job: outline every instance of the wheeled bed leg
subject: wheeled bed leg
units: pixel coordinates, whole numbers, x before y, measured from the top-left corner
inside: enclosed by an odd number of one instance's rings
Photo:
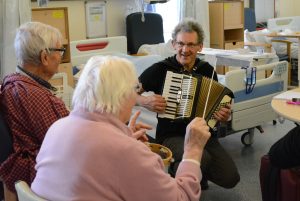
[[[242,144],[246,145],[244,146],[249,146],[253,144],[254,140],[254,129],[256,128],[249,128],[247,132],[246,132],[241,136],[241,140]]]
[[[261,125],[255,127],[259,130],[260,133],[264,133],[264,131]]]

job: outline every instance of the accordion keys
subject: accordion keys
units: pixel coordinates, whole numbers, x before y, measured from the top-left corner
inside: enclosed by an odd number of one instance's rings
[[[196,117],[203,117],[204,108],[208,94],[209,85],[211,81],[209,78],[202,76],[197,77],[190,75],[175,73],[167,71],[166,77],[162,93],[162,96],[165,97],[167,104],[166,109],[164,114],[158,114],[158,118],[168,118],[174,120],[190,120]],[[212,115],[221,108],[228,103],[230,103],[233,97],[232,93],[229,89],[217,82],[213,80],[212,83],[211,92],[209,96],[207,107],[207,111],[204,117],[207,122],[209,127],[214,128],[217,122]]]

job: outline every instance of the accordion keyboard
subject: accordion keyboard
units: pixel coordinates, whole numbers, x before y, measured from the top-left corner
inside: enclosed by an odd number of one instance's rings
[[[192,112],[195,93],[196,92],[196,88],[197,80],[191,76],[184,75],[182,80],[181,93],[181,100],[178,107],[177,115],[180,117],[190,117]]]
[[[168,118],[172,119],[190,117],[192,112],[192,108],[196,89],[197,80],[191,76],[182,74],[174,73],[170,71],[167,72],[167,73],[163,91],[162,96],[165,97],[167,104],[166,109],[164,114],[159,114],[158,117],[164,118]]]
[[[215,81],[203,76],[197,77],[191,75],[175,73],[168,71],[167,72],[163,90],[162,95],[166,100],[167,104],[166,108],[165,113],[161,114],[157,114],[159,118],[179,119],[190,119],[196,117],[204,117],[211,128],[214,128],[217,122],[214,118],[214,113],[217,111],[223,106],[231,102],[232,97],[231,96],[232,92],[227,88]],[[210,93],[208,92],[211,84],[211,89]]]
[[[179,103],[181,87],[182,83],[182,79],[183,75],[181,74],[176,74],[169,71],[168,70],[165,82],[165,86],[169,86],[168,87],[164,87],[163,91],[162,96],[165,97],[167,104],[164,114],[159,114],[158,117],[165,118],[175,119],[177,108],[177,107]]]

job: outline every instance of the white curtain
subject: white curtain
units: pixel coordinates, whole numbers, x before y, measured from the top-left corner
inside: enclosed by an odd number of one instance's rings
[[[16,60],[14,50],[14,39],[16,30],[21,24],[31,20],[31,0],[0,0],[0,77],[2,80],[4,76],[15,71],[16,65]]]
[[[209,9],[208,0],[181,0],[181,2],[180,7],[181,5],[180,20],[181,20],[184,18],[189,17],[193,18],[199,22],[201,24],[205,34],[204,47],[210,47],[210,40],[209,21]]]

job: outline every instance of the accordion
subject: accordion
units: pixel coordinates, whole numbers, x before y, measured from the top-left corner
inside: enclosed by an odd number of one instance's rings
[[[175,73],[167,70],[166,78],[162,92],[162,96],[165,97],[167,104],[166,109],[164,114],[158,114],[158,117],[163,118],[167,118],[175,120],[183,119],[190,120],[195,117],[202,117],[206,120],[209,127],[212,128],[216,127],[217,120],[215,119],[213,114],[228,103],[231,103],[232,97],[233,99],[233,94],[231,90],[216,81],[212,80],[212,83],[209,97],[206,101],[207,98],[211,81],[209,78],[202,76],[195,77],[191,75]],[[206,102],[207,101],[207,104],[205,115],[203,115]]]

